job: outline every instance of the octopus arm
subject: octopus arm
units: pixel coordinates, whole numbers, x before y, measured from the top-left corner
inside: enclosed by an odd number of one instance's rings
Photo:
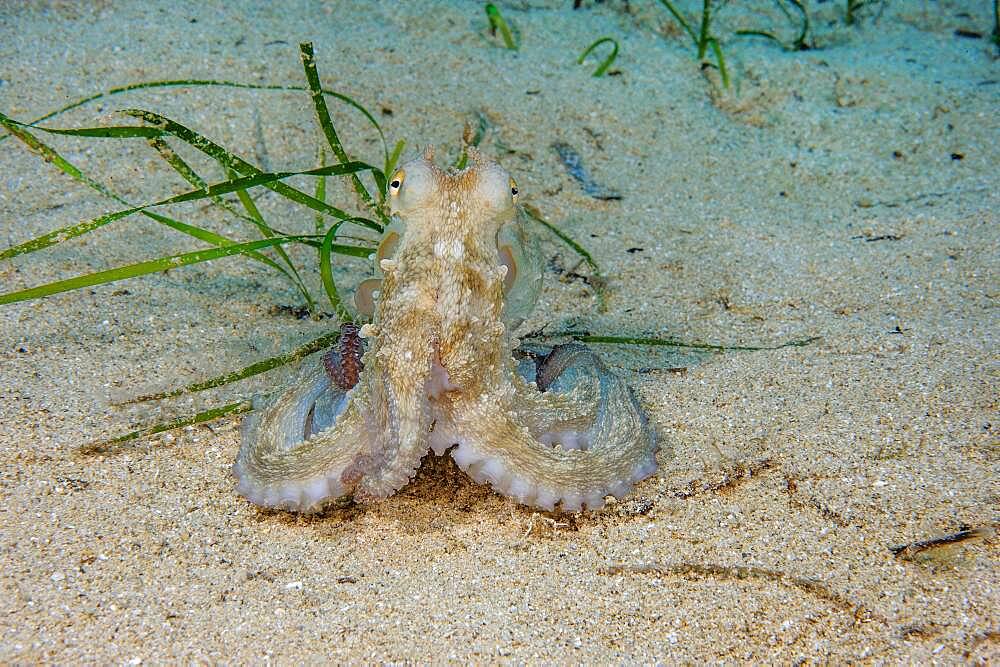
[[[556,353],[569,357],[543,393],[526,384],[515,381],[497,395],[485,395],[476,400],[451,403],[448,410],[447,430],[459,444],[451,453],[457,464],[478,482],[489,482],[497,491],[527,505],[553,511],[558,502],[565,512],[602,507],[606,494],[622,498],[635,483],[655,473],[657,444],[642,410],[628,386],[583,346],[568,346]]]
[[[411,480],[429,448],[428,439],[431,423],[430,411],[424,386],[432,382],[429,355],[426,361],[427,371],[407,373],[386,373],[372,376],[371,404],[372,428],[379,437],[375,438],[371,449],[357,470],[358,480],[355,496],[356,500],[367,501],[388,498]]]
[[[372,436],[366,427],[364,397],[357,387],[346,394],[332,385],[326,371],[318,364],[301,376],[291,387],[268,402],[258,411],[244,421],[240,450],[232,472],[238,481],[238,491],[255,504],[299,511],[316,509],[329,500],[351,493],[353,485],[344,475],[372,445]]]
[[[406,336],[381,335],[374,343],[374,348],[366,355],[362,381],[366,381],[371,423],[375,436],[372,449],[362,467],[355,494],[356,500],[367,501],[385,498],[399,490],[414,477],[422,459],[429,449],[429,436],[432,420],[427,389],[434,384],[433,364],[435,332],[437,324],[433,311],[425,307],[430,297],[417,291],[403,293],[382,310],[387,330],[406,331]]]

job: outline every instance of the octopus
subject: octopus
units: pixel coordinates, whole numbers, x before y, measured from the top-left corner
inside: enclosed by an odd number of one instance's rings
[[[631,388],[586,347],[576,342],[529,354],[519,349],[513,331],[533,308],[541,288],[541,263],[536,248],[522,227],[516,184],[506,170],[473,150],[469,166],[462,170],[437,168],[430,153],[403,165],[390,179],[387,196],[391,219],[373,256],[375,275],[361,284],[354,298],[360,312],[372,318],[364,326],[345,325],[338,346],[317,363],[304,363],[293,383],[262,402],[243,422],[240,449],[233,467],[239,493],[256,505],[308,513],[347,496],[362,504],[388,498],[412,480],[425,454],[449,455],[474,482],[486,484],[519,503],[549,511],[573,512],[603,507],[606,496],[625,497],[636,483],[656,472],[657,439]]]

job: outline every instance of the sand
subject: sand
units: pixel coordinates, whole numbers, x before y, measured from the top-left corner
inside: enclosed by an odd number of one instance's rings
[[[239,416],[157,437],[105,455],[84,456],[79,447],[152,422],[279,387],[287,371],[164,404],[115,407],[122,399],[199,380],[293,348],[335,327],[333,320],[298,319],[280,308],[302,302],[286,281],[266,268],[237,258],[0,308],[0,662],[521,662],[598,663],[759,662],[986,663],[997,659],[1000,572],[994,527],[1000,519],[997,428],[1000,86],[996,47],[955,30],[991,31],[990,3],[900,1],[867,9],[859,26],[844,26],[841,3],[810,4],[817,50],[787,53],[766,40],[733,37],[735,29],[770,27],[791,41],[796,31],[769,2],[726,7],[716,25],[738,92],[719,94],[715,71],[701,72],[690,42],[658,3],[514,2],[499,5],[521,37],[517,53],[496,47],[478,3],[133,3],[0,3],[0,111],[25,121],[91,94],[128,83],[186,77],[301,85],[297,43],[312,40],[323,81],[372,109],[391,140],[406,138],[408,155],[435,145],[442,162],[453,157],[465,123],[479,112],[491,122],[484,147],[515,175],[525,200],[589,248],[610,279],[608,310],[602,313],[571,252],[543,235],[547,271],[543,300],[523,329],[673,337],[729,345],[770,345],[817,336],[810,346],[720,354],[601,345],[598,352],[633,384],[663,441],[658,474],[603,511],[568,516],[537,514],[470,482],[450,461],[428,458],[414,483],[383,503],[303,516],[257,509],[235,494],[229,470],[238,447]],[[175,118],[269,169],[311,168],[322,140],[306,94],[192,88],[139,91],[93,102],[48,122],[58,128],[123,122],[116,109],[146,107]],[[0,143],[0,247],[120,208],[8,139]],[[0,293],[204,245],[138,216],[60,246],[0,264]],[[144,143],[45,136],[64,156],[132,202],[150,201],[187,188]],[[336,125],[353,155],[379,161],[381,148],[360,114],[335,106]],[[590,42],[607,34],[621,42],[616,75],[595,79],[574,58]],[[596,182],[622,193],[621,201],[594,200],[567,174],[551,144],[572,145]],[[202,202],[170,208],[172,216],[246,238],[251,234]],[[276,227],[308,232],[314,218],[272,194],[257,202]],[[984,529],[976,540],[896,556],[890,548],[963,530]],[[322,294],[310,253],[295,250],[315,294]],[[346,284],[361,278],[363,263],[346,261],[337,274]],[[213,180],[224,175],[188,149],[181,153]],[[356,201],[341,187],[330,199],[351,208]]]

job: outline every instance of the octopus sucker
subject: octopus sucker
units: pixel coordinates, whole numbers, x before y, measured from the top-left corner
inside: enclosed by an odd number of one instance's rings
[[[367,503],[391,496],[413,478],[425,454],[450,455],[469,477],[526,506],[570,512],[601,508],[608,494],[619,499],[656,470],[657,439],[631,389],[582,344],[561,345],[549,350],[533,349],[514,359],[514,331],[534,306],[541,286],[540,256],[522,226],[514,180],[499,165],[474,152],[470,166],[460,171],[438,169],[428,156],[404,164],[390,179],[388,199],[392,220],[372,258],[374,276],[364,281],[355,298],[361,312],[373,319],[362,327],[345,323],[338,345],[319,360],[308,358],[293,383],[264,401],[243,422],[240,451],[233,467],[239,493],[255,504],[295,511],[314,511],[343,496]]]
[[[547,489],[539,488],[536,492],[535,497],[530,505],[546,511],[554,511],[555,506],[559,499],[557,495]]]
[[[631,485],[623,481],[616,481],[609,486],[608,490],[608,494],[613,496],[620,501],[631,489]]]
[[[535,488],[533,484],[525,478],[515,474],[512,474],[509,480],[507,488],[502,492],[514,499],[521,504],[530,505],[535,496]]]
[[[457,465],[464,471],[472,476],[470,471],[473,467],[477,470],[483,459],[482,455],[477,452],[472,446],[466,443],[459,443],[457,447],[452,451],[452,456]]]

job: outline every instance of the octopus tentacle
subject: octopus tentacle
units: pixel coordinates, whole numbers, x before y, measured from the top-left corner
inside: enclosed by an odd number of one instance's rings
[[[422,458],[429,450],[428,435],[433,421],[427,395],[435,380],[432,371],[434,356],[434,320],[419,308],[401,309],[394,316],[398,324],[413,335],[393,338],[383,336],[375,349],[364,356],[365,364],[362,379],[366,383],[370,406],[371,428],[375,434],[372,448],[366,455],[365,465],[359,478],[355,496],[359,500],[372,500],[388,497],[408,482],[414,476]]]
[[[370,447],[371,437],[360,426],[364,421],[357,415],[363,408],[362,392],[353,390],[347,394],[335,387],[321,365],[315,364],[285,391],[269,401],[243,425],[242,444],[232,471],[238,482],[238,491],[257,505],[304,511],[317,508],[328,500],[351,493],[353,486],[343,474],[362,451]]]
[[[428,371],[405,378],[373,377],[371,392],[372,399],[372,416],[379,422],[370,426],[378,436],[353,472],[357,477],[358,484],[355,494],[356,499],[367,501],[385,498],[393,494],[412,479],[423,457],[429,449],[428,437],[431,421],[430,409],[423,390],[411,388],[431,383],[428,361]]]
[[[558,502],[565,511],[602,507],[605,495],[624,496],[634,484],[655,472],[656,439],[628,385],[606,368],[595,355],[583,346],[573,345],[555,349],[561,368],[556,372],[546,392],[539,392],[527,385],[511,384],[503,396],[485,396],[476,401],[457,400],[448,405],[446,431],[458,435],[458,447],[451,451],[456,463],[478,482],[490,482],[495,489],[523,503],[552,511]],[[509,408],[517,404],[517,412]]]

